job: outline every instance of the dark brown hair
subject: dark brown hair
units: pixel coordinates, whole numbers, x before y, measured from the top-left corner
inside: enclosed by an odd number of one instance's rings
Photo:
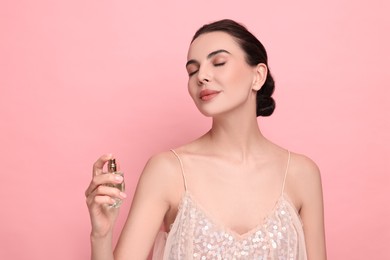
[[[192,42],[198,37],[203,34],[217,31],[221,31],[227,33],[235,39],[246,55],[246,62],[251,66],[256,66],[260,63],[266,64],[268,71],[267,76],[264,84],[257,93],[257,105],[256,112],[257,116],[270,116],[273,112],[275,108],[275,102],[272,96],[275,87],[275,83],[268,67],[268,59],[266,51],[261,42],[250,32],[246,28],[246,27],[230,19],[224,19],[203,26],[197,31],[193,37]]]

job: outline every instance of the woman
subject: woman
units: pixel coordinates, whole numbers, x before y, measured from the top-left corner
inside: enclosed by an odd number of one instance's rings
[[[112,174],[103,174],[103,167],[112,155],[103,155],[94,165],[94,175],[86,194],[92,225],[91,239],[92,247],[92,259],[146,259],[163,222],[168,234],[158,236],[154,259],[326,259],[321,180],[317,166],[307,157],[290,152],[272,143],[263,136],[258,126],[257,117],[272,115],[275,105],[271,96],[274,89],[274,82],[267,65],[267,55],[263,46],[245,27],[231,20],[222,20],[204,26],[197,31],[190,45],[186,67],[189,76],[188,87],[189,92],[201,114],[212,118],[212,127],[208,132],[196,140],[177,149],[159,154],[150,159],[141,175],[128,217],[114,252],[112,252],[112,233],[118,210],[106,207],[117,199],[124,199],[126,195],[117,189],[102,185],[108,183],[121,183],[123,179]]]

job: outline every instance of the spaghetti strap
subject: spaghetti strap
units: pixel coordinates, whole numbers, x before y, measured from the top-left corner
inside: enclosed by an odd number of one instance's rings
[[[289,150],[288,153],[288,157],[287,164],[284,177],[282,188],[281,194],[283,195],[284,193],[284,189],[287,175],[289,167],[291,154]]]
[[[172,152],[176,157],[179,161],[181,168],[182,177],[183,177],[185,191],[187,191],[187,186],[186,179],[185,177],[183,164],[179,156],[174,149],[169,150],[172,151]]]

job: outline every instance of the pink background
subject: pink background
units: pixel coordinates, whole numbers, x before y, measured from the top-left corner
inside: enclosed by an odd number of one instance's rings
[[[390,93],[389,62],[390,1],[354,1],[258,1],[151,1],[14,1],[0,1],[0,159],[1,167],[0,198],[0,259],[89,259],[89,219],[83,193],[90,180],[92,164],[100,154],[111,152],[116,155],[126,176],[128,192],[131,196],[136,182],[146,161],[152,154],[177,146],[198,136],[209,128],[210,120],[199,114],[187,93],[185,64],[188,45],[195,30],[204,23],[223,18],[232,18],[244,23],[264,44],[269,52],[270,66],[277,83],[275,95],[277,109],[272,117],[258,120],[264,132],[270,139],[294,151],[306,154],[316,161],[322,171],[326,212],[327,247],[329,259],[390,259],[389,192],[390,149],[389,130]],[[129,198],[124,204],[118,225],[118,233],[131,203]]]

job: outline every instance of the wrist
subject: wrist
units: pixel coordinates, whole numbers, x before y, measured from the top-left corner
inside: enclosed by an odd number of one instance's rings
[[[108,232],[107,234],[97,234],[93,232],[92,231],[90,235],[91,247],[91,259],[94,260],[109,260],[114,259],[113,255],[112,238],[112,232]]]
[[[92,242],[106,240],[111,240],[112,238],[112,232],[111,230],[107,232],[101,233],[103,232],[96,232],[92,230],[90,234],[91,243]]]

